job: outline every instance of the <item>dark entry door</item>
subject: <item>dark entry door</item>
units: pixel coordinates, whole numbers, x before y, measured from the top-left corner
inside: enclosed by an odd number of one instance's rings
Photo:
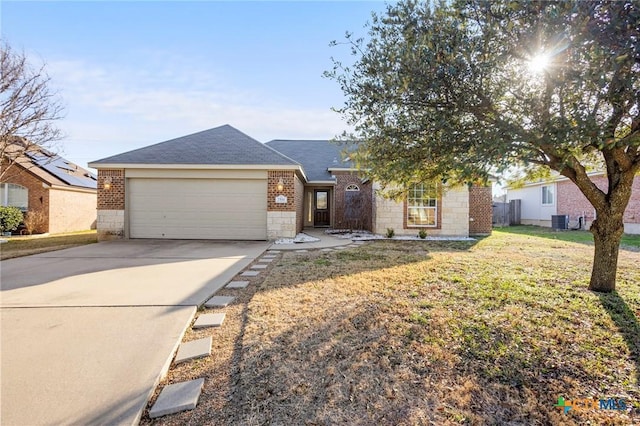
[[[314,226],[319,227],[330,226],[329,194],[329,190],[315,190],[314,205]]]

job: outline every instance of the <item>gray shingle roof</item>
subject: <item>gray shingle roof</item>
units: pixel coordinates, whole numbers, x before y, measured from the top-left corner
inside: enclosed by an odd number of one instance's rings
[[[343,161],[343,151],[345,151],[345,147],[331,141],[325,140],[273,140],[265,144],[301,164],[309,181],[334,181],[328,168],[354,168],[354,164],[350,161]]]
[[[92,162],[91,165],[110,164],[159,164],[163,165],[174,164],[213,165],[298,165],[293,160],[228,125],[218,127],[159,143]]]

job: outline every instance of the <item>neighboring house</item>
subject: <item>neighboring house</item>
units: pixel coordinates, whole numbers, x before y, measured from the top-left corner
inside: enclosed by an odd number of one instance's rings
[[[595,210],[574,183],[564,176],[558,176],[548,180],[526,183],[523,187],[513,188],[507,188],[507,201],[520,200],[521,223],[550,227],[552,226],[552,216],[559,215],[569,215],[569,227],[578,227],[581,217],[584,230],[588,229],[596,216]],[[624,216],[625,233],[632,234],[640,234],[640,176],[636,176],[633,185],[632,194]],[[607,178],[604,172],[594,172],[589,174],[592,180],[601,190],[606,191],[608,185]]]
[[[14,206],[20,208],[25,214],[25,222],[30,233],[59,233],[95,229],[96,217],[97,177],[88,171],[44,149],[30,149],[9,165],[3,163],[3,175],[0,181],[0,204],[4,206]]]
[[[330,227],[340,229],[362,229],[384,234],[391,227],[397,235],[416,235],[420,229],[426,229],[429,235],[462,236],[491,233],[491,187],[471,187],[443,188],[427,185],[415,185],[404,202],[387,201],[377,193],[378,185],[363,178],[349,159],[342,159],[342,149],[329,141],[289,140],[276,140],[263,144],[228,125],[219,127],[146,147],[93,162],[89,166],[98,169],[98,230],[101,237],[197,239],[234,239],[261,240],[295,236],[306,227]]]

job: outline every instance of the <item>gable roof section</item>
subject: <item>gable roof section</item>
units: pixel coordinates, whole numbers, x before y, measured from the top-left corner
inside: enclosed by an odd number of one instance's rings
[[[352,161],[343,161],[343,154],[344,148],[333,142],[328,140],[273,140],[265,144],[268,146],[296,161],[302,165],[309,182],[335,182],[329,169],[356,169]]]
[[[97,189],[97,179],[96,175],[87,170],[40,146],[20,137],[15,137],[10,143],[5,150],[7,157],[11,159],[8,164],[18,168],[19,172],[26,171],[33,175],[44,183],[51,186],[64,187],[74,187],[93,190]],[[9,173],[3,180],[9,182],[13,173]]]
[[[43,150],[39,152],[31,151],[23,153],[35,167],[29,167],[24,160],[17,163],[21,165],[50,185],[60,185],[60,182],[67,185],[77,187],[93,189],[97,189],[97,177],[92,173],[66,160],[58,155]]]
[[[166,141],[92,162],[89,166],[96,167],[119,164],[126,165],[288,165],[299,166],[298,163],[243,133],[229,125],[222,126]]]

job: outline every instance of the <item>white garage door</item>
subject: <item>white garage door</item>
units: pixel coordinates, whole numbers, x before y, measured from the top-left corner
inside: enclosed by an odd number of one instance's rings
[[[132,178],[128,183],[129,237],[134,238],[261,240],[266,240],[267,181],[259,179],[162,179]]]

